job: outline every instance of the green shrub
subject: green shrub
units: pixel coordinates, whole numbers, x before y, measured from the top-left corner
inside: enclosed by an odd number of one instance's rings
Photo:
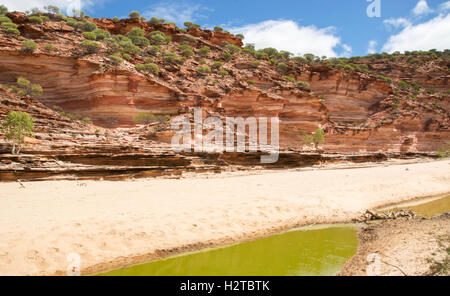
[[[254,61],[251,63],[254,68],[258,68],[260,66],[261,62],[257,61]]]
[[[49,22],[50,20],[51,19],[47,16],[41,16],[42,21],[45,22]]]
[[[12,23],[12,20],[6,16],[0,16],[0,24],[5,23]]]
[[[89,40],[86,40],[82,42],[81,41],[80,46],[85,49],[86,49],[89,54],[96,53],[100,50],[100,46],[97,42]]]
[[[150,47],[145,50],[145,51],[148,55],[152,55],[153,56],[157,55],[160,50],[160,46],[150,46]]]
[[[31,137],[34,129],[34,122],[28,113],[19,111],[10,111],[7,115],[0,128],[5,137],[8,142],[11,142],[12,146],[12,154],[20,154],[21,145],[23,144],[25,136]],[[15,150],[17,146],[17,151]]]
[[[233,54],[226,52],[225,51],[222,55],[222,58],[226,61],[231,61],[233,58]]]
[[[250,85],[254,85],[255,83],[255,81],[253,80],[249,80],[246,82]]]
[[[300,65],[301,64],[303,64],[307,62],[307,60],[305,58],[301,57],[296,57],[292,58],[293,61]]]
[[[82,34],[85,39],[90,40],[96,40],[97,37],[95,33],[93,32],[85,32]]]
[[[436,153],[437,153],[437,155],[441,158],[446,158],[450,157],[450,142],[449,145],[445,146],[442,147],[438,149]]]
[[[259,60],[267,60],[269,58],[268,54],[262,51],[257,51],[254,53],[254,57]]]
[[[7,14],[8,12],[8,10],[6,6],[2,5],[0,5],[0,16],[3,16]]]
[[[32,53],[37,49],[37,45],[34,41],[30,40],[23,40],[21,44],[21,48],[22,52],[27,53]]]
[[[10,28],[12,28],[17,29],[18,27],[19,26],[13,23],[5,22],[6,23],[2,23],[0,26],[1,28],[6,30]]]
[[[409,84],[406,82],[404,81],[400,81],[396,83],[399,88],[403,89],[407,89],[409,88]]]
[[[152,44],[153,44],[157,45],[166,43],[170,40],[165,36],[165,34],[159,31],[155,31],[151,33],[151,40]]]
[[[131,60],[131,55],[127,53],[125,53],[122,55],[124,59],[128,61]]]
[[[164,61],[170,64],[181,64],[183,63],[183,59],[182,59],[174,53],[172,52],[166,52],[168,53],[164,53]]]
[[[205,57],[209,55],[211,51],[210,47],[206,46],[204,48],[203,46],[200,50],[199,48],[198,54],[203,57]]]
[[[344,68],[345,70],[354,71],[354,68],[350,65],[345,65]]]
[[[289,60],[293,54],[291,52],[287,51],[281,51],[280,50],[279,55],[282,59]]]
[[[289,76],[284,76],[284,80],[285,79],[293,83],[295,83],[295,79],[293,77]]]
[[[223,28],[218,26],[215,26],[214,29],[214,31],[219,32],[223,32]]]
[[[55,49],[53,45],[51,44],[46,44],[44,47],[45,50],[49,52],[54,50]]]
[[[200,66],[202,67],[197,67],[196,70],[199,74],[200,73],[204,74],[211,73],[211,71],[210,67],[206,66]]]
[[[101,29],[97,29],[92,32],[96,35],[96,40],[101,41],[101,40],[105,40],[106,38],[110,37],[110,33],[107,31]]]
[[[87,32],[91,32],[96,30],[97,28],[97,27],[94,23],[87,21],[83,21],[82,23],[81,21],[80,27],[82,31]]]
[[[110,56],[109,57],[110,61],[115,65],[119,65],[123,63],[125,61],[122,58],[116,55],[112,55]]]
[[[36,23],[41,24],[43,21],[41,17],[37,16],[31,16],[30,15],[29,20],[31,23]]]
[[[323,129],[320,128],[316,130],[313,135],[304,134],[303,139],[303,141],[307,144],[314,144],[315,148],[318,149],[319,145],[323,143],[324,143],[325,139],[324,134],[325,134]]]
[[[377,78],[385,81],[390,84],[394,82],[393,81],[391,78],[380,75],[377,75]]]
[[[7,34],[12,35],[20,35],[20,31],[18,29],[12,28],[8,28],[6,31]]]
[[[223,76],[225,76],[229,75],[228,71],[224,70],[220,70],[216,72],[218,73],[216,74]]]
[[[183,37],[183,41],[184,43],[195,44],[197,43],[197,39],[194,37],[190,35],[186,35]]]
[[[278,57],[279,54],[277,49],[273,48],[269,48],[271,47],[263,49],[262,48],[262,52],[266,53],[270,59],[271,58]]]
[[[41,96],[43,92],[43,89],[40,85],[36,84],[32,84],[31,88],[31,92],[30,95],[33,96]]]
[[[119,18],[117,16],[112,19],[115,21],[119,21]]]
[[[241,48],[233,44],[228,44],[225,46],[226,48],[229,52],[234,54],[235,53],[241,52],[239,51],[242,49],[239,49]]]
[[[133,44],[131,40],[125,40],[118,43],[122,51],[125,53],[133,55],[139,54],[141,51],[140,47],[137,46]]]
[[[200,25],[190,22],[185,22],[184,25],[185,26],[189,29],[201,28],[200,27]]]
[[[183,51],[182,49],[181,55],[185,57],[190,57],[194,55],[194,52],[192,50],[188,49],[184,49]]]
[[[150,23],[152,23],[156,25],[160,24],[164,24],[165,23],[165,19],[159,19],[155,17],[153,17],[150,19]]]
[[[284,73],[288,71],[288,68],[287,64],[283,63],[279,63],[277,66],[277,70],[282,73]]]
[[[33,84],[28,80],[22,77],[19,77],[17,80],[17,85],[22,92],[19,92],[20,94],[29,95],[33,97],[40,96],[42,95],[43,91],[42,87],[38,84]]]
[[[66,21],[66,24],[74,28],[74,29],[78,29],[81,26],[82,22],[78,21],[77,20],[72,18],[68,18]]]
[[[137,27],[133,27],[127,34],[126,36],[132,40],[133,37],[141,37],[145,36],[145,31],[141,28]]]
[[[139,113],[139,114],[135,116],[134,120],[136,123],[143,124],[157,123],[161,125],[165,125],[170,120],[170,116],[168,115],[155,115],[148,113]]]
[[[212,66],[214,69],[220,69],[224,64],[224,63],[219,61],[215,61]]]
[[[88,124],[92,124],[93,123],[91,119],[88,117],[83,117],[81,120],[82,122]]]
[[[309,88],[309,84],[307,82],[301,81],[297,81],[296,84],[299,88]]]
[[[234,36],[238,37],[237,38],[242,40],[246,38],[245,37],[243,34],[238,34]]]
[[[129,13],[129,17],[135,19],[140,19],[141,16],[139,12],[137,11],[133,11]]]
[[[142,71],[150,72],[156,75],[160,74],[159,73],[159,68],[156,64],[152,63],[149,63],[145,64],[137,64],[135,67],[137,70]]]

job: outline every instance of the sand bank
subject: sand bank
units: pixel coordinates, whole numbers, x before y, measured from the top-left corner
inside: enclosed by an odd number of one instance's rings
[[[359,233],[360,242],[356,255],[344,265],[339,275],[350,276],[363,276],[368,274],[383,276],[403,276],[450,275],[449,265],[448,261],[450,257],[447,250],[450,248],[450,215],[446,214],[429,220],[391,220],[373,224],[365,228]]]
[[[450,192],[450,160],[402,165],[382,165],[377,167],[337,170],[285,171],[246,176],[217,176],[177,179],[157,179],[115,182],[97,181],[80,182],[64,181],[25,183],[25,189],[17,183],[0,183],[0,275],[39,275],[66,274],[67,254],[78,253],[81,257],[81,267],[84,274],[118,268],[124,265],[139,263],[184,251],[247,240],[297,226],[318,223],[348,222],[359,216],[364,210],[405,201],[413,198],[444,194]]]

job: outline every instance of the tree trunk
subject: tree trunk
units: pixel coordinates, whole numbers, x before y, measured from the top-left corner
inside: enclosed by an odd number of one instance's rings
[[[15,150],[16,146],[17,145],[13,144],[12,151],[13,156],[15,154]]]

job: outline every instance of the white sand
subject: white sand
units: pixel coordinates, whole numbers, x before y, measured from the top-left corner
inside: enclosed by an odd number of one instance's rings
[[[66,258],[69,253],[77,253],[81,255],[83,273],[90,273],[145,261],[178,252],[214,245],[230,243],[265,235],[288,228],[315,223],[345,222],[357,217],[365,210],[414,198],[450,193],[450,161],[445,161],[355,169],[333,170],[293,171],[247,176],[221,177],[173,180],[161,179],[116,182],[96,181],[84,182],[85,187],[74,181],[65,181],[25,183],[26,188],[20,188],[19,183],[0,183],[0,275],[40,275],[65,274],[67,265]]]

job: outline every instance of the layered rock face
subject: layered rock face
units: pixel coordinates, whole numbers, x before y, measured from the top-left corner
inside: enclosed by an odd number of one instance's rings
[[[203,108],[204,116],[231,117],[278,117],[280,122],[280,160],[277,167],[288,167],[330,161],[333,157],[316,154],[303,154],[315,150],[304,143],[304,133],[310,133],[321,127],[327,132],[321,150],[337,158],[364,155],[363,159],[380,159],[380,153],[398,155],[421,153],[432,155],[436,150],[450,142],[450,110],[448,78],[448,60],[432,61],[425,67],[412,67],[403,63],[394,63],[381,59],[372,62],[366,61],[373,73],[351,71],[317,62],[299,64],[288,62],[288,70],[281,72],[268,62],[257,63],[252,56],[236,53],[231,61],[223,60],[222,56],[226,49],[220,46],[223,41],[242,47],[242,41],[230,34],[192,29],[187,33],[195,38],[191,46],[195,52],[207,45],[211,50],[203,63],[198,56],[186,58],[183,64],[174,66],[166,63],[161,54],[152,58],[159,67],[159,74],[155,75],[136,70],[134,64],[144,63],[146,56],[135,56],[118,66],[111,63],[107,46],[103,44],[98,54],[86,54],[78,45],[83,39],[80,33],[63,23],[53,21],[39,25],[29,23],[26,15],[10,14],[11,19],[20,25],[22,36],[0,35],[0,84],[13,85],[19,76],[43,86],[43,96],[34,99],[17,97],[9,91],[2,91],[0,119],[10,110],[22,109],[38,120],[37,142],[24,149],[33,156],[32,165],[57,174],[58,162],[64,163],[65,173],[70,174],[70,164],[76,164],[73,172],[84,171],[88,177],[110,170],[114,175],[167,170],[173,172],[194,169],[218,171],[227,165],[250,166],[259,164],[259,154],[178,154],[171,151],[169,143],[173,134],[169,126],[155,133],[148,128],[136,126],[135,117],[141,113],[176,116],[184,115],[192,120],[194,108]],[[100,28],[115,34],[125,34],[135,26],[143,28],[147,35],[156,30],[173,37],[173,42],[166,46],[168,51],[175,52],[187,35],[173,25],[155,25],[132,19],[119,21],[100,19],[92,20]],[[223,77],[216,72],[200,73],[195,69],[205,63],[212,67],[212,62],[222,59],[227,75]],[[380,74],[396,81],[415,82],[433,90],[428,92],[402,88],[379,77]],[[55,105],[64,111],[89,117],[95,125],[84,124],[72,120],[53,111]],[[19,50],[25,37],[33,39],[39,46],[33,54],[25,54]],[[23,163],[12,156],[6,160],[5,175],[15,169],[23,169]],[[299,81],[307,82],[310,86],[298,87],[285,77]],[[51,52],[45,51],[43,45],[51,43],[56,49]],[[1,152],[7,153],[9,147],[3,143]]]

